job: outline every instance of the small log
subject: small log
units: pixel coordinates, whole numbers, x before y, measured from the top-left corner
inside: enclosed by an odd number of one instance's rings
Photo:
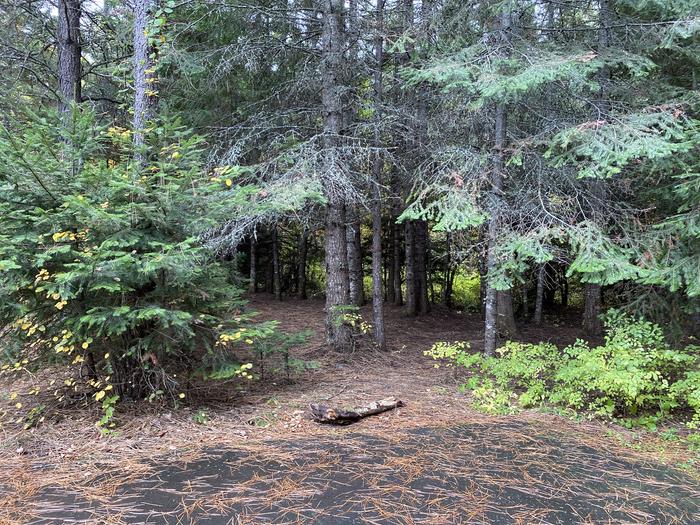
[[[355,408],[351,410],[347,410],[314,403],[309,405],[314,420],[321,423],[340,425],[348,425],[356,422],[366,417],[382,413],[396,408],[406,406],[403,402],[393,397],[389,397],[369,404],[364,406]]]

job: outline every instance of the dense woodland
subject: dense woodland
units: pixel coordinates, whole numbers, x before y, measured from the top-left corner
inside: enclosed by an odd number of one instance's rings
[[[421,317],[436,307],[483,314],[483,348],[436,344],[430,355],[480,369],[498,384],[526,391],[535,405],[564,372],[545,372],[550,366],[565,367],[580,383],[552,401],[613,415],[695,410],[700,415],[700,376],[696,346],[700,315],[700,10],[697,0],[127,0],[8,0],[0,8],[0,333],[3,374],[59,365],[74,372],[53,395],[79,390],[102,406],[107,430],[119,400],[164,398],[180,403],[194,377],[260,380],[256,357],[301,345],[304,334],[281,334],[272,322],[258,322],[245,301],[255,294],[271,293],[277,301],[325,299],[325,338],[329,352],[393,347],[385,331],[385,305],[401,306],[406,317]],[[595,345],[609,329],[605,345],[592,348],[581,342],[564,352],[546,345],[517,346],[521,326],[554,323],[579,325]],[[589,385],[603,374],[589,367],[595,353],[614,363],[623,350],[633,387]],[[545,368],[522,373],[498,369],[516,354]],[[17,403],[21,421],[31,426],[36,418]]]

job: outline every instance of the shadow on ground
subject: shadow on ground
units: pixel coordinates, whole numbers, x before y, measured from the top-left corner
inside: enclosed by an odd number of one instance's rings
[[[155,464],[153,472],[124,483],[122,473],[114,472],[91,484],[100,490],[62,490],[47,488],[35,495],[32,524],[74,523],[213,524],[311,523],[316,524],[463,524],[627,523],[688,524],[700,522],[700,485],[684,474],[664,466],[635,462],[579,443],[573,438],[553,435],[531,423],[506,422],[495,424],[473,424],[451,428],[417,428],[386,437],[331,429],[326,437],[248,444],[238,449],[204,449],[197,457],[181,463]]]

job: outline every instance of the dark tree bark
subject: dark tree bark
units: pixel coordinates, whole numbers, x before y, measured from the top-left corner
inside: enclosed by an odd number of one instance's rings
[[[249,278],[249,293],[257,293],[257,243],[254,232],[250,238],[250,255]]]
[[[543,307],[545,279],[546,275],[545,270],[545,264],[540,264],[538,268],[537,277],[536,292],[535,309],[533,321],[535,325],[541,325],[542,321],[542,317]]]
[[[454,274],[451,267],[452,265],[451,253],[452,239],[452,235],[449,231],[446,236],[445,270],[441,296],[441,305],[450,309],[452,305],[453,283]]]
[[[372,295],[374,338],[376,344],[382,350],[386,350],[385,326],[383,309],[384,307],[382,289],[382,231],[381,198],[382,158],[376,151],[372,167],[374,183],[374,193],[371,212],[372,216]],[[381,109],[383,94],[383,78],[382,74],[383,60],[383,42],[384,0],[377,0],[376,10],[374,48],[375,54],[374,77],[375,113],[374,146],[378,150],[381,145],[381,140],[379,128],[382,116]]]
[[[487,257],[486,274],[487,278],[485,304],[485,323],[484,354],[491,357],[495,352],[498,335],[498,294],[496,289],[491,285],[490,280],[496,269],[496,250],[499,232],[499,218],[498,203],[503,190],[503,165],[502,150],[504,146],[506,121],[505,108],[503,104],[498,104],[496,108],[496,128],[495,153],[497,159],[491,177],[491,183],[492,187],[491,194],[492,203],[487,232]]]
[[[332,187],[334,177],[341,176],[336,165],[336,150],[342,122],[342,87],[339,80],[342,76],[343,54],[343,46],[341,28],[341,17],[344,4],[343,0],[323,0],[322,62],[321,66],[322,78],[322,103],[325,115],[324,122],[325,170],[324,190],[328,203],[326,208],[325,227],[326,313],[326,341],[329,346],[337,350],[344,350],[350,348],[350,331],[348,326],[339,320],[339,307],[349,304],[349,288],[345,206],[343,197],[337,194]]]
[[[497,291],[497,330],[500,335],[510,339],[519,337],[519,332],[515,320],[513,305],[512,294],[511,290]]]
[[[297,272],[297,295],[299,299],[307,299],[307,265],[308,243],[308,230],[304,229],[302,232],[299,243],[299,254]]]
[[[265,292],[270,294],[274,293],[274,278],[273,261],[271,257],[269,257],[266,263],[265,284]]]
[[[282,298],[281,273],[280,268],[279,245],[278,234],[278,229],[275,225],[272,230],[272,253],[273,275],[273,287],[275,299],[281,302]]]
[[[403,306],[402,275],[402,254],[403,252],[401,244],[401,225],[396,222],[396,216],[392,216],[392,222],[391,226],[393,255],[392,259],[393,267],[393,280],[391,284],[394,292],[393,294],[394,304],[398,306]]]
[[[394,251],[394,243],[392,218],[390,217],[388,224],[385,230],[386,240],[385,245],[387,245],[385,262],[386,272],[386,282],[385,286],[386,290],[385,297],[387,303],[394,304],[395,302],[395,289],[394,284],[396,267],[394,261],[395,254]]]
[[[499,237],[500,223],[500,205],[503,192],[503,184],[505,164],[505,152],[507,124],[505,103],[497,103],[495,110],[494,164],[491,176],[490,215],[487,232],[487,285],[485,305],[485,323],[484,352],[488,357],[495,353],[499,330],[507,334],[516,333],[511,293],[497,292],[489,281],[496,268],[496,250]],[[505,9],[501,14],[500,22],[501,41],[507,41],[511,23],[511,14]]]
[[[352,219],[347,228],[347,243],[349,274],[350,303],[356,306],[362,306],[364,303],[364,287],[362,262],[360,221],[356,210],[351,211]]]
[[[133,39],[134,55],[133,59],[134,91],[133,140],[136,160],[139,164],[143,163],[144,133],[148,120],[150,120],[154,101],[152,86],[155,78],[152,61],[150,57],[151,51],[148,41],[147,30],[153,4],[153,0],[134,0],[134,28]]]
[[[430,310],[429,290],[428,281],[428,248],[429,238],[428,225],[426,221],[417,221],[414,225],[414,241],[415,253],[414,257],[415,263],[415,280],[417,308],[418,313],[423,314],[427,314]]]
[[[58,16],[57,39],[59,95],[58,109],[60,113],[68,112],[71,104],[81,102],[81,38],[80,23],[82,8],[82,0],[58,0]]]
[[[406,269],[406,275],[405,279],[406,285],[406,295],[405,310],[407,315],[414,316],[418,314],[418,299],[416,281],[415,240],[415,226],[414,222],[409,220],[405,222],[405,247]]]

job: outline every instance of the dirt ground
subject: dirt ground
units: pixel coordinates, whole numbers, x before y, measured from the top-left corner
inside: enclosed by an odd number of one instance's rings
[[[203,385],[189,392],[186,405],[178,410],[144,403],[120,406],[119,427],[114,436],[102,436],[93,424],[99,416],[94,408],[57,409],[50,421],[26,433],[7,423],[0,428],[0,525],[31,523],[203,523],[700,523],[697,471],[681,472],[672,467],[689,463],[688,451],[655,435],[641,434],[598,422],[578,422],[534,411],[506,417],[487,416],[470,409],[468,398],[458,390],[460,379],[452,369],[438,368],[422,353],[437,341],[468,340],[476,351],[482,345],[480,316],[436,309],[426,317],[406,319],[399,308],[387,307],[388,353],[361,347],[349,354],[328,353],[323,346],[323,303],[288,299],[281,304],[259,294],[250,303],[263,319],[278,319],[282,330],[312,329],[315,335],[304,348],[295,351],[295,357],[317,361],[320,366],[288,378],[280,373],[264,382],[230,382],[214,387]],[[310,401],[349,407],[389,396],[400,398],[406,406],[344,428],[320,425],[307,418]],[[523,340],[569,344],[582,334],[562,320],[542,328],[522,327]],[[169,506],[156,496],[151,509],[128,514],[129,501],[148,491],[154,480],[172,478],[174,470],[186,473],[164,491],[174,502]],[[402,477],[416,467],[411,457],[426,453],[410,504],[387,487],[408,487]],[[339,472],[332,484],[304,483],[298,473],[318,471]],[[275,491],[292,490],[294,501],[263,509],[260,502],[275,500]],[[225,481],[208,482],[211,463],[230,465]],[[0,384],[0,411],[8,409],[7,392],[18,390],[18,385]],[[358,513],[347,506],[359,496],[375,498]],[[324,492],[324,488],[356,483],[355,492]],[[468,467],[474,482],[465,484],[459,473]],[[507,450],[514,448],[528,451],[515,459]],[[255,486],[244,498],[237,488]],[[482,508],[469,519],[465,508]],[[547,474],[561,469],[560,477],[551,480]],[[572,512],[552,511],[569,504]],[[207,422],[195,422],[195,414],[204,415]],[[504,514],[497,501],[508,501]],[[641,505],[652,498],[657,506]],[[592,511],[598,500],[603,511]],[[365,476],[376,468],[377,478]],[[200,465],[190,472],[186,465]],[[504,463],[496,470],[489,464]]]

